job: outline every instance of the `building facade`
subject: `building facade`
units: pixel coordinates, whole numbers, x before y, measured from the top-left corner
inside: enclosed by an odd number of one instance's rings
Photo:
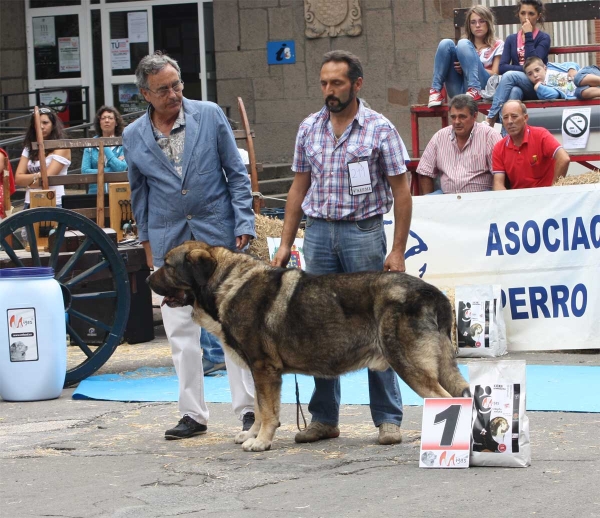
[[[134,85],[134,69],[142,56],[155,50],[165,50],[181,64],[186,98],[216,101],[238,121],[236,97],[243,98],[254,133],[258,159],[263,162],[291,162],[298,123],[322,106],[319,71],[323,53],[335,49],[347,49],[363,60],[365,77],[362,95],[374,109],[383,113],[395,124],[410,150],[410,104],[427,103],[435,51],[440,39],[454,37],[453,8],[471,6],[470,0],[57,0],[0,0],[0,95],[37,91],[39,96],[29,95],[29,104],[58,102],[67,96],[80,105],[72,105],[65,119],[80,120],[103,104],[112,104],[124,112],[137,111],[145,106]],[[425,144],[441,122],[437,119],[423,119],[421,126],[421,142]],[[268,43],[292,49],[279,54],[294,59],[268,59]],[[13,96],[7,99],[11,107],[19,105],[21,97]],[[506,3],[501,0],[488,0],[489,4]]]

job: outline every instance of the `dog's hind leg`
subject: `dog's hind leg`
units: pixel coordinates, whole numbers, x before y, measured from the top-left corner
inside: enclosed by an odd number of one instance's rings
[[[258,410],[259,426],[258,435],[249,437],[243,442],[242,446],[245,451],[264,451],[270,449],[275,432],[279,425],[280,403],[282,381],[281,374],[268,367],[260,369],[252,369],[255,385],[256,394],[255,405]],[[249,432],[255,432],[256,420],[255,424]]]

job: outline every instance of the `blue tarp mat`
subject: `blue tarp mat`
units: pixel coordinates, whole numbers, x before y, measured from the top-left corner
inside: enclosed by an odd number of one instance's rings
[[[600,412],[600,366],[527,365],[527,410],[539,411]],[[89,399],[134,402],[178,401],[178,382],[173,368],[142,368],[135,371],[122,374],[109,374],[93,376],[81,382],[73,395],[73,399]],[[369,404],[367,374],[364,370],[346,375],[341,378],[342,385],[342,404]],[[205,377],[205,397],[207,402],[218,403],[232,402],[227,375],[224,371],[222,375]],[[307,404],[312,394],[314,386],[312,377],[298,375],[301,402]],[[295,403],[294,375],[287,375],[283,377],[282,403]],[[423,400],[400,380],[402,398],[405,405],[422,405]],[[461,365],[460,370],[468,380],[467,365]]]

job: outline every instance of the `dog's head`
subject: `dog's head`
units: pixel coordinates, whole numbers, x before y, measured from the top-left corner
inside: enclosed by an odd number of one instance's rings
[[[24,359],[28,348],[23,342],[19,341],[10,344],[10,353],[11,359]]]
[[[171,307],[179,307],[193,304],[195,299],[195,292],[197,288],[205,286],[216,269],[217,261],[213,253],[214,248],[200,241],[188,241],[168,252],[163,265],[148,278],[148,283],[154,292],[165,297],[163,303]]]

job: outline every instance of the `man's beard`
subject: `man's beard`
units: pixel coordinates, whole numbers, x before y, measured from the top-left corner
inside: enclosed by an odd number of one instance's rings
[[[332,95],[329,95],[325,100],[325,105],[328,110],[333,113],[339,113],[351,104],[356,98],[353,91],[351,91],[348,99],[346,102],[342,103],[339,98]],[[330,101],[337,101],[338,104],[330,105]]]

